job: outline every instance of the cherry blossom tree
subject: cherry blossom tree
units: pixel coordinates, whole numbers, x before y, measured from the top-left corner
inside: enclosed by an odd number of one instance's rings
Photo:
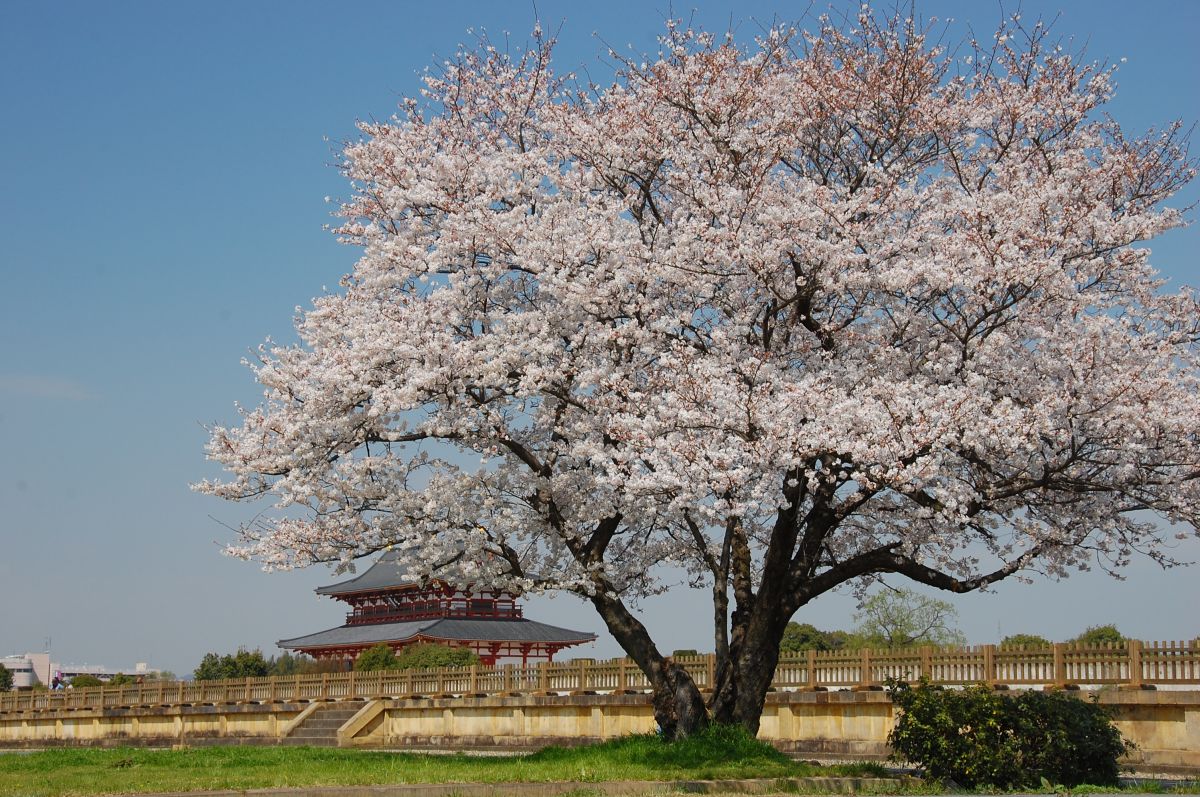
[[[482,42],[427,78],[423,97],[406,101],[392,121],[363,123],[341,166],[354,187],[337,233],[362,254],[340,291],[322,297],[298,320],[299,346],[264,345],[253,369],[266,397],[233,427],[214,426],[207,452],[228,474],[197,489],[230,500],[275,499],[275,517],[246,526],[230,551],[273,568],[340,563],[393,546],[412,575],[525,591],[564,590],[586,598],[653,685],[656,717],[669,737],[688,733],[711,719],[756,729],[787,621],[822,593],[895,575],[958,594],[1037,572],[1055,579],[1096,564],[1115,570],[1139,552],[1171,565],[1165,542],[1200,519],[1196,297],[1166,290],[1139,244],[1184,222],[1165,202],[1195,174],[1179,126],[1133,138],[1103,114],[1114,71],[1062,51],[1043,26],[1007,21],[993,40],[942,52],[913,21],[864,13],[856,19],[767,32],[752,47],[669,24],[658,59],[624,64],[611,86],[588,85],[551,71],[552,42],[537,33],[529,51],[511,57]],[[688,674],[660,651],[635,612],[636,599],[670,588],[681,568],[712,591],[717,680],[707,704]]]

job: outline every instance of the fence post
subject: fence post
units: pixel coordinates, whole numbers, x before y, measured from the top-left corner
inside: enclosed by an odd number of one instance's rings
[[[322,680],[320,697],[324,700],[328,700],[328,673],[322,673]]]
[[[995,655],[996,647],[994,644],[986,644],[982,646],[983,655],[984,681],[988,686],[995,686],[997,682],[997,672]]]
[[[861,651],[860,687],[866,688],[870,686],[871,682],[871,677],[870,668],[871,664],[870,657],[870,649],[865,647]]]
[[[472,695],[478,692],[477,681],[477,665],[471,664],[469,670],[469,691]]]
[[[513,691],[513,683],[512,674],[514,665],[510,663],[503,666],[503,677],[504,693],[510,693]]]
[[[627,691],[627,676],[626,671],[627,661],[625,657],[621,657],[618,661],[618,677],[616,691],[618,694]]]
[[[1142,684],[1142,642],[1139,640],[1131,639],[1127,641],[1128,659],[1128,682],[1130,687],[1135,688],[1141,688]]]
[[[1054,685],[1060,688],[1064,687],[1067,681],[1066,672],[1066,665],[1064,653],[1065,643],[1057,642],[1052,645],[1054,676]]]
[[[708,690],[715,691],[716,673],[716,657],[715,653],[706,654],[706,670],[707,686]]]
[[[920,678],[932,679],[932,648],[929,646],[920,646]]]
[[[539,691],[544,693],[548,691],[548,670],[549,662],[542,661],[538,663],[539,676],[538,674]]]

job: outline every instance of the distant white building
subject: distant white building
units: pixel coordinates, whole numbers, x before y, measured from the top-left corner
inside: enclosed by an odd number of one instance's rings
[[[0,664],[13,673],[13,688],[28,688],[40,684],[50,687],[55,677],[69,680],[78,675],[90,675],[105,681],[120,673],[131,675],[145,675],[153,671],[146,662],[140,662],[129,668],[112,669],[103,665],[79,664],[63,664],[50,661],[50,653],[27,653],[0,657]]]
[[[69,679],[79,675],[89,675],[106,681],[118,674],[136,675],[145,675],[153,671],[146,662],[138,662],[131,668],[112,669],[103,665],[79,664],[61,664],[55,663],[53,667],[54,673],[65,679]]]
[[[0,657],[0,664],[13,673],[13,688],[28,688],[40,683],[49,685],[52,675],[52,666],[49,653],[24,653],[26,654]]]

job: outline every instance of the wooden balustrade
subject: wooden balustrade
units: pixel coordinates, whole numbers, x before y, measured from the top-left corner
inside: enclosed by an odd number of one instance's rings
[[[0,693],[0,712],[159,706],[177,706],[316,701],[422,696],[479,695],[543,692],[575,693],[649,690],[646,676],[628,659],[601,661],[579,659],[565,662],[420,670],[334,673],[194,682],[154,682],[52,691],[19,691]],[[982,683],[1018,686],[1067,685],[1200,686],[1200,644],[1196,642],[1130,642],[1112,645],[1086,645],[1059,643],[1044,647],[1003,647],[988,645],[969,648],[813,651],[781,656],[772,685],[778,690],[858,688],[878,688],[889,678],[914,681],[922,677],[943,685]],[[703,691],[713,688],[715,658],[710,654],[677,658]]]

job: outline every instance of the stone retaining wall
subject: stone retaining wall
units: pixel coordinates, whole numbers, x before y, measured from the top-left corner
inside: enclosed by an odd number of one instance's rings
[[[362,708],[337,731],[340,746],[371,748],[460,748],[525,749],[552,744],[577,744],[655,730],[649,694],[631,694],[486,696],[347,701]],[[10,712],[0,713],[0,747],[41,747],[59,745],[114,745],[279,744],[303,720],[301,716],[311,703],[243,703]],[[882,759],[887,755],[886,737],[893,724],[893,707],[886,693],[878,691],[807,692],[769,693],[761,723],[760,737],[791,753],[811,758]],[[1139,747],[1128,762],[1144,769],[1200,773],[1200,691],[1104,690],[1099,693],[1100,702],[1113,708],[1118,728]]]

